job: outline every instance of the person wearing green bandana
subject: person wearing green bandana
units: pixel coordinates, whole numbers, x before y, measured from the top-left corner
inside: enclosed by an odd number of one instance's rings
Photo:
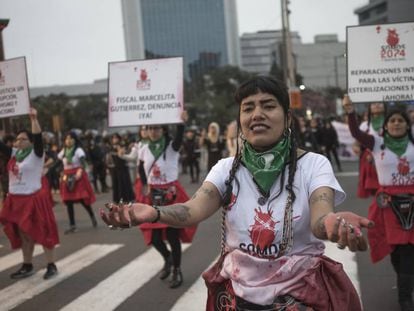
[[[59,272],[54,262],[54,248],[59,242],[58,232],[53,209],[53,203],[50,199],[48,190],[42,188],[41,180],[44,161],[44,153],[41,130],[37,117],[37,112],[34,108],[30,108],[31,132],[27,130],[19,130],[12,148],[0,142],[0,152],[9,158],[7,167],[9,176],[9,192],[0,213],[0,221],[13,249],[21,248],[23,256],[23,264],[18,270],[9,276],[13,279],[20,279],[28,277],[35,273],[32,262],[35,243],[42,245],[47,259],[47,269],[43,276],[45,280],[54,277]]]
[[[139,202],[150,204],[156,209],[161,206],[176,203],[181,203],[187,201],[189,197],[181,184],[178,180],[179,170],[179,152],[182,145],[184,133],[184,124],[188,119],[187,111],[183,111],[181,115],[181,119],[184,123],[177,124],[174,138],[170,137],[167,125],[153,124],[147,126],[147,130],[149,142],[143,146],[139,153],[139,161],[138,170],[142,186],[142,195]],[[147,245],[151,245],[160,253],[164,260],[164,265],[158,277],[162,280],[167,279],[170,275],[169,288],[178,288],[183,282],[183,276],[181,266],[182,249],[181,242],[187,243],[191,242],[196,231],[196,227],[184,228],[176,228],[158,222],[153,220],[151,222],[140,225],[140,229],[143,233],[144,241]],[[164,240],[167,240],[170,247],[169,250]]]
[[[370,247],[371,260],[375,263],[390,255],[392,264],[397,276],[398,300],[403,311],[414,311],[414,303],[412,296],[414,285],[414,141],[411,131],[411,125],[410,120],[406,112],[398,108],[387,112],[382,126],[383,136],[371,135],[359,129],[357,125],[356,116],[353,105],[349,97],[345,96],[343,100],[344,111],[348,114],[348,122],[351,133],[363,146],[370,150],[374,158],[378,176],[379,188],[374,199],[369,208],[368,218],[375,222],[375,227],[367,233]]]
[[[357,191],[357,196],[360,198],[367,198],[374,195],[379,187],[378,178],[373,157],[369,149],[368,149],[356,142],[357,148],[359,151],[359,175]],[[386,111],[385,103],[381,102],[373,102],[368,105],[367,116],[367,120],[363,122],[359,125],[360,130],[373,135],[382,136],[382,128]]]
[[[63,233],[68,234],[76,233],[77,229],[75,218],[75,213],[74,206],[77,202],[81,204],[87,212],[91,220],[93,228],[97,228],[97,222],[92,208],[92,204],[97,201],[86,171],[86,155],[76,134],[71,131],[64,136],[64,148],[59,152],[58,157],[63,163],[63,175],[60,184],[60,195],[67,208],[69,223],[69,228]]]
[[[288,91],[284,83],[268,76],[256,76],[238,86],[235,95],[235,101],[239,108],[237,122],[238,133],[242,142],[237,148],[236,156],[222,159],[211,169],[200,188],[188,202],[157,207],[138,203],[127,206],[115,206],[107,213],[101,211],[101,218],[109,225],[121,227],[156,221],[175,227],[185,227],[197,224],[221,209],[222,213],[222,250],[220,258],[213,266],[203,273],[208,289],[207,310],[222,310],[220,302],[239,310],[362,310],[358,294],[340,264],[324,256],[325,240],[336,242],[341,249],[347,247],[352,251],[363,251],[368,248],[362,230],[373,225],[368,219],[349,212],[334,212],[334,207],[345,199],[345,194],[336,179],[328,159],[322,155],[298,149],[291,123],[291,114]]]

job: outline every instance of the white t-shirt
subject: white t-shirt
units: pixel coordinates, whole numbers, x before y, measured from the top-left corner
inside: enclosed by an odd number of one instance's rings
[[[359,126],[360,130],[366,133],[376,136],[380,136],[380,133],[382,133],[382,128],[379,129],[379,131],[376,131],[373,127],[371,122],[369,128],[368,127],[368,123],[367,121],[363,121]]]
[[[384,150],[380,147],[384,144],[384,139],[381,137],[374,137],[375,141],[372,153],[374,157],[377,169],[378,179],[380,185],[385,186],[403,186],[414,185],[414,146],[410,141],[405,152],[401,157],[386,148]]]
[[[29,155],[21,162],[17,162],[12,170],[13,171],[9,171],[9,192],[12,194],[31,194],[37,191],[41,188],[41,180],[43,167],[44,157],[45,156],[39,157],[35,155],[34,148]],[[12,156],[15,156],[17,149],[13,148],[12,151]]]
[[[82,166],[81,162],[81,158],[84,157],[85,157],[85,153],[82,148],[80,148],[78,147],[75,151],[73,156],[72,159],[72,163],[68,163],[68,161],[66,157],[64,157],[64,149],[61,150],[58,155],[58,158],[62,160],[65,171],[67,169],[72,169],[77,168]]]
[[[172,147],[172,143],[170,142],[164,153],[159,157],[154,164],[154,157],[150,149],[148,144],[143,145],[139,153],[139,157],[141,161],[144,161],[144,168],[147,178],[147,183],[153,185],[160,185],[170,183],[178,179],[179,169],[178,162],[179,164],[179,152],[175,151]]]
[[[280,178],[275,182],[270,191],[271,195],[264,205],[258,204],[258,199],[262,197],[256,186],[249,171],[241,164],[235,175],[240,184],[240,190],[233,180],[233,199],[226,218],[226,243],[230,250],[239,249],[256,257],[273,258],[277,256],[283,233],[283,221],[288,192],[284,191],[277,199],[273,199],[280,189]],[[345,194],[335,177],[331,165],[325,156],[309,152],[298,159],[293,188],[296,195],[296,199],[293,205],[293,247],[287,255],[299,254],[304,255],[318,255],[324,252],[324,243],[313,235],[310,229],[310,215],[309,200],[312,192],[321,187],[326,186],[335,190],[335,206],[345,200]],[[223,197],[226,189],[225,181],[228,177],[234,158],[227,158],[219,161],[212,169],[205,180],[214,184]],[[285,186],[287,185],[288,175],[286,170],[285,177]]]

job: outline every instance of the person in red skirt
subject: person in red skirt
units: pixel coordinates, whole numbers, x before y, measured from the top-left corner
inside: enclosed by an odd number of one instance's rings
[[[118,156],[123,159],[129,161],[137,161],[137,167],[139,167],[139,155],[142,149],[149,141],[147,127],[145,126],[140,126],[138,135],[139,137],[138,141],[132,146],[130,153],[125,154],[125,148],[120,148],[118,152]],[[135,198],[136,202],[144,202],[145,200],[144,194],[142,192],[142,182],[139,174],[137,174],[134,186]]]
[[[176,203],[181,203],[187,201],[189,197],[178,180],[179,170],[179,151],[182,144],[184,133],[184,125],[180,123],[177,127],[177,131],[173,141],[168,134],[167,126],[151,125],[147,127],[149,139],[148,144],[144,145],[140,153],[139,173],[143,186],[142,192],[145,194],[146,201],[145,203],[157,205],[164,205]],[[172,271],[172,276],[170,282],[170,288],[174,288],[178,287],[182,284],[183,280],[181,269],[181,257],[182,253],[181,242],[191,242],[196,230],[196,227],[184,228],[174,228],[164,224],[154,222],[139,225],[144,235],[144,240],[147,245],[153,245],[157,251],[161,254],[165,261],[164,266],[159,276],[162,280],[168,278]],[[182,115],[183,122],[188,121],[188,116],[185,110]],[[168,249],[164,240],[168,241],[171,250]]]
[[[412,296],[414,288],[414,140],[411,134],[409,117],[404,110],[394,109],[387,113],[382,127],[383,131],[383,136],[370,135],[358,128],[353,105],[348,96],[345,96],[343,102],[344,110],[348,115],[348,123],[352,136],[372,152],[374,158],[380,186],[373,201],[369,207],[368,218],[375,222],[375,227],[367,233],[370,247],[371,260],[375,263],[390,255],[392,265],[397,275],[398,298],[402,311],[414,311],[414,302]]]
[[[86,166],[85,152],[80,146],[80,144],[75,133],[69,132],[66,136],[64,142],[64,147],[58,155],[58,158],[62,160],[64,169],[62,179],[60,185],[60,191],[61,197],[67,208],[70,226],[65,232],[65,234],[73,233],[77,231],[74,212],[74,204],[78,202],[82,204],[89,215],[91,219],[93,227],[97,227],[97,222],[91,206],[96,200],[92,187],[89,181],[88,176],[85,170]]]
[[[366,148],[362,145],[358,144],[359,146],[360,159],[359,166],[359,176],[357,192],[357,196],[361,198],[367,198],[370,196],[375,195],[376,190],[379,188],[378,178],[373,157],[370,150]],[[382,127],[386,111],[384,103],[380,102],[369,103],[368,110],[368,120],[361,123],[360,130],[369,134],[378,136],[382,136]]]
[[[32,262],[34,244],[38,243],[43,246],[47,261],[47,269],[43,278],[48,279],[56,275],[58,271],[54,261],[54,248],[59,242],[57,227],[52,204],[46,191],[43,191],[41,182],[44,158],[44,153],[40,126],[37,119],[37,110],[30,108],[31,132],[22,129],[17,135],[13,149],[0,142],[0,152],[10,157],[8,164],[9,182],[9,191],[0,214],[0,221],[4,226],[4,231],[9,239],[13,249],[21,248],[23,255],[23,264],[17,271],[11,274],[11,279],[19,279],[27,277],[34,273]]]

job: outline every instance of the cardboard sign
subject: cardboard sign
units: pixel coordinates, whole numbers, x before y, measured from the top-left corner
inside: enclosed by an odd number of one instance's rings
[[[410,101],[414,100],[414,22],[405,23],[387,24],[367,26],[347,27],[347,47],[348,69],[347,73],[348,89],[348,93],[352,101],[357,102]]]
[[[181,113],[184,107],[183,90],[183,59],[181,58],[169,58],[109,63],[109,79],[108,122],[110,127],[140,125],[181,123]]]
[[[15,116],[19,115],[28,114],[30,110],[30,101],[27,76],[26,63],[25,58],[21,57],[0,62],[0,118]]]

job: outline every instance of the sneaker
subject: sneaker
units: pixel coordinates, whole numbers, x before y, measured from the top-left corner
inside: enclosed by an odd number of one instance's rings
[[[20,279],[28,277],[34,274],[34,272],[33,265],[24,263],[19,270],[18,270],[10,275],[10,278],[13,279]]]
[[[169,287],[173,289],[179,287],[183,282],[183,278],[182,273],[180,269],[181,268],[174,268],[173,270],[172,277],[170,282],[170,286]]]
[[[77,230],[76,226],[71,226],[71,227],[64,231],[65,236],[67,234],[71,234],[77,232]]]
[[[47,280],[57,275],[58,271],[56,265],[54,263],[50,263],[47,265],[47,269],[43,277],[43,279]]]

